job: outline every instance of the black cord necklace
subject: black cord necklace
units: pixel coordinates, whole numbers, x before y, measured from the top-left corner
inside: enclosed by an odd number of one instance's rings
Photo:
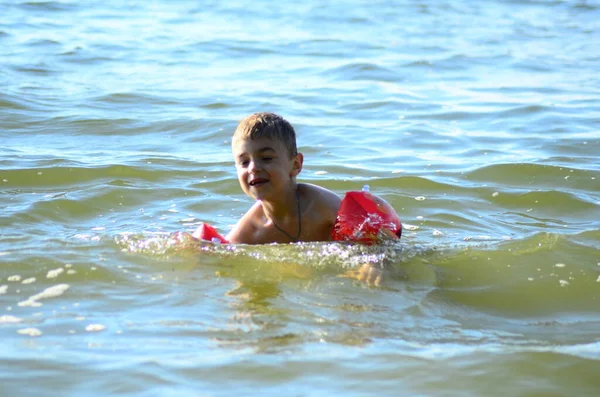
[[[296,197],[297,204],[298,226],[298,232],[296,236],[297,237],[294,237],[289,234],[283,229],[281,228],[271,219],[271,221],[276,228],[281,232],[287,236],[293,242],[298,242],[301,232],[301,217],[300,206],[298,189],[297,188],[295,193]]]

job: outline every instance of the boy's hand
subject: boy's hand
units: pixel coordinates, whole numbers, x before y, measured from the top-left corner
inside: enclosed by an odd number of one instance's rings
[[[168,246],[174,248],[177,250],[185,249],[193,247],[197,247],[199,242],[202,241],[197,239],[190,234],[186,232],[173,232],[169,237]]]
[[[377,286],[377,287],[381,286],[383,278],[383,270],[379,267],[369,263],[361,265],[358,269],[349,271],[343,276],[356,279],[367,284],[368,285]]]
[[[369,285],[373,285],[378,287],[381,286],[383,275],[382,269],[369,263],[361,265],[358,271],[359,272],[358,279],[363,282],[367,283]]]

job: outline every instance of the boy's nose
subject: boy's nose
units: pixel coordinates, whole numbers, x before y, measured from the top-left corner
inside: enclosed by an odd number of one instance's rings
[[[249,165],[248,168],[250,172],[256,172],[260,170],[260,166],[259,162],[252,160]]]

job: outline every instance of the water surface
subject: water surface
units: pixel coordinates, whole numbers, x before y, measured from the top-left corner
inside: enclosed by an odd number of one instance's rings
[[[420,1],[319,3],[224,2],[0,1],[0,238],[0,395],[260,395],[597,396],[600,389],[599,295],[600,289],[600,79],[600,4],[596,1]],[[279,112],[295,126],[305,162],[300,179],[342,193],[367,185],[396,208],[405,227],[401,243],[372,248],[321,243],[257,246],[218,246],[174,243],[172,232],[191,232],[204,221],[226,232],[252,204],[238,186],[228,144],[239,119],[257,111]],[[384,265],[386,274],[382,287],[369,286],[350,277],[364,262]]]

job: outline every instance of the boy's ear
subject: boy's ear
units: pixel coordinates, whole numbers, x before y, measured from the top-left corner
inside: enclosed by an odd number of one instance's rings
[[[303,154],[301,153],[297,153],[293,160],[293,166],[291,171],[290,174],[291,178],[296,176],[301,172],[303,164]]]

